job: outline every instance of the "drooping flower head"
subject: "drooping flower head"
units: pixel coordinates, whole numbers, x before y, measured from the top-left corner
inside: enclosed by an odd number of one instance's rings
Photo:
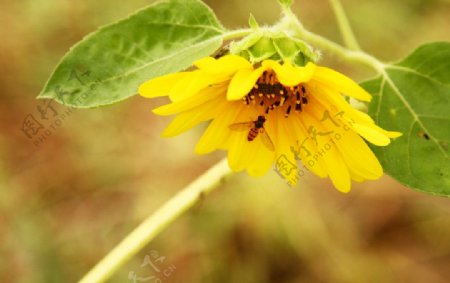
[[[235,171],[245,170],[252,176],[262,176],[275,164],[276,171],[294,185],[297,181],[300,173],[306,168],[322,178],[329,177],[337,189],[343,192],[349,192],[351,185],[351,180],[360,181],[379,179],[383,173],[381,165],[364,140],[378,146],[387,146],[390,142],[390,138],[398,137],[401,133],[389,132],[377,126],[368,115],[351,107],[343,96],[355,98],[363,101],[370,101],[371,96],[351,79],[331,69],[318,66],[311,62],[303,66],[296,66],[286,60],[281,64],[273,60],[264,60],[254,65],[245,58],[235,55],[227,55],[220,58],[207,57],[193,63],[197,70],[172,74],[153,79],[141,85],[139,92],[142,96],[150,98],[162,96],[168,96],[172,102],[153,110],[158,115],[177,115],[163,133],[165,137],[174,136],[188,130],[201,122],[210,121],[209,125],[194,150],[201,155],[219,149],[228,150],[228,162],[231,169]]]

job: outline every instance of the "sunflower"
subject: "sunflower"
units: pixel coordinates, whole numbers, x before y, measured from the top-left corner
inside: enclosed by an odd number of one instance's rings
[[[291,184],[295,184],[306,169],[323,178],[329,177],[336,188],[343,192],[349,192],[352,180],[359,182],[381,178],[383,171],[381,165],[364,140],[378,146],[387,146],[392,138],[399,137],[400,133],[387,131],[377,126],[368,115],[351,107],[343,95],[363,101],[371,101],[371,96],[351,79],[329,68],[318,66],[311,62],[301,67],[292,65],[288,60],[282,63],[272,60],[266,60],[254,65],[242,57],[235,55],[227,55],[220,58],[207,57],[194,62],[196,70],[171,74],[153,79],[142,84],[138,90],[141,95],[148,98],[168,96],[172,103],[157,108],[152,111],[158,115],[177,115],[163,133],[163,137],[172,137],[190,129],[201,122],[212,120],[196,146],[195,151],[199,154],[206,154],[218,149],[227,150],[229,167],[234,171],[246,170],[250,176],[262,176],[275,164],[276,171]],[[304,165],[298,166],[297,160],[301,160]]]

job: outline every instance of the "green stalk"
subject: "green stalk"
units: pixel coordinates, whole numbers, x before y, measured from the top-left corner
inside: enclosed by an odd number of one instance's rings
[[[331,52],[345,60],[351,61],[365,65],[370,67],[379,73],[383,73],[386,65],[376,58],[362,51],[358,51],[350,50],[328,39],[304,29],[297,29],[297,36],[307,42]]]
[[[386,64],[374,57],[363,51],[361,51],[340,3],[339,0],[330,0],[336,14],[343,37],[347,47],[342,46],[326,38],[305,29],[303,25],[289,7],[282,5],[284,17],[278,24],[272,27],[264,28],[268,31],[284,30],[305,41],[311,44],[333,53],[343,59],[369,66],[380,74],[383,74],[385,69]],[[244,37],[252,33],[253,29],[238,29],[240,30],[229,31],[223,35],[223,41]]]
[[[219,186],[224,178],[231,174],[226,158],[215,165],[173,197],[160,208],[145,220],[112,250],[92,269],[78,282],[81,283],[97,283],[104,282],[108,279],[126,262],[143,248],[162,231],[170,224],[186,211],[190,208],[206,195]]]
[[[341,3],[340,0],[329,0],[335,14],[341,34],[344,41],[344,45],[348,48],[352,50],[360,50],[360,48],[350,24],[347,16],[346,15]]]
[[[232,39],[241,38],[246,36],[252,33],[254,31],[251,29],[238,29],[240,30],[235,30],[226,32],[223,36],[223,41],[232,40]]]
[[[283,11],[285,16],[282,20],[276,27],[290,32],[294,36],[316,47],[320,47],[324,50],[331,52],[345,60],[362,64],[370,67],[375,70],[379,74],[383,74],[385,69],[385,64],[376,58],[360,50],[351,50],[315,33],[308,31],[294,14],[290,9],[286,9]]]

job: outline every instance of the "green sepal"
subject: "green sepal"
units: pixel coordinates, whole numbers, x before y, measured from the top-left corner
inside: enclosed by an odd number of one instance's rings
[[[299,66],[303,66],[310,61],[315,62],[319,59],[320,55],[307,44],[301,40],[293,38],[281,31],[276,31],[260,30],[244,38],[238,42],[233,42],[230,49],[232,54],[241,55],[245,53],[249,55],[249,60],[253,63],[257,63],[267,59],[270,59],[278,61],[289,61]]]
[[[277,51],[271,39],[266,37],[261,37],[260,40],[248,49],[248,52],[251,58],[252,63],[253,62],[258,62],[271,58],[275,53],[276,55]]]
[[[249,25],[252,29],[257,30],[259,29],[259,25],[256,20],[254,16],[252,15],[254,14],[250,14],[250,16],[248,22]]]
[[[279,4],[284,7],[289,8],[291,7],[294,1],[295,0],[278,0]]]

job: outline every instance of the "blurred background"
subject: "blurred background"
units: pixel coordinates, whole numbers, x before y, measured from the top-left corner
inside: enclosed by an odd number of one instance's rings
[[[153,115],[150,110],[165,101],[135,97],[117,105],[93,110],[72,110],[52,103],[53,110],[41,117],[38,110],[49,102],[34,100],[57,62],[72,45],[99,26],[121,18],[151,2],[142,0],[77,0],[2,0],[0,7],[0,88],[0,282],[75,282],[148,215],[224,155],[222,151],[203,157],[192,152],[203,127],[171,139],[160,138],[159,134],[170,119]],[[387,176],[378,181],[355,184],[349,194],[344,195],[333,189],[330,182],[311,175],[302,177],[298,186],[292,189],[273,170],[263,178],[253,179],[245,174],[237,174],[174,223],[116,273],[109,282],[376,282],[450,282],[450,203],[448,199],[423,194],[405,188]],[[386,61],[395,61],[409,53],[419,44],[434,40],[450,40],[450,0],[386,0],[370,1],[342,0],[360,43],[366,51]],[[245,27],[250,11],[262,25],[273,23],[280,17],[276,0],[207,0],[227,28]],[[337,41],[340,37],[333,14],[326,0],[309,1],[297,0],[294,9],[308,28]],[[323,62],[357,79],[367,78],[372,74],[367,70],[361,71],[326,54]],[[33,117],[47,129],[38,141],[29,138],[22,130],[24,121]]]

